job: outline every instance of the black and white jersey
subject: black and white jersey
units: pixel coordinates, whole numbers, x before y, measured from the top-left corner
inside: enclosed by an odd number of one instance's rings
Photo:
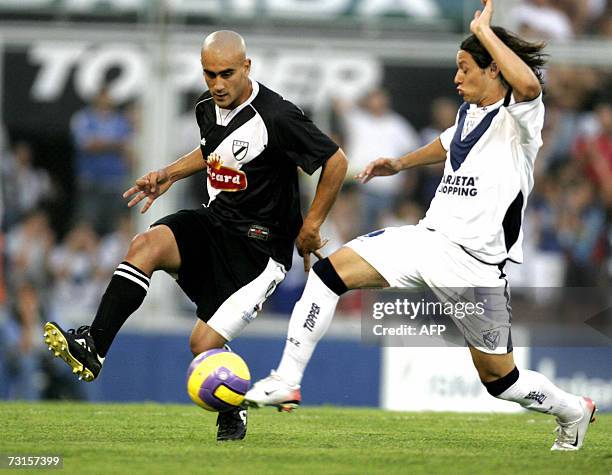
[[[248,100],[233,110],[220,109],[214,102],[208,90],[199,98],[195,108],[196,116],[200,130],[202,155],[207,162],[207,183],[208,201],[204,203],[212,215],[237,234],[252,238],[253,244],[289,269],[294,241],[302,224],[298,183],[298,167],[310,175],[320,167],[339,149],[331,139],[321,132],[299,108],[264,86],[252,80],[253,91]]]

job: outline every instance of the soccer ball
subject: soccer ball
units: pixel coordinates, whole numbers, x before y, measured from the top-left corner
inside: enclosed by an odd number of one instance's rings
[[[225,349],[213,349],[202,353],[195,357],[188,368],[186,381],[188,393],[194,403],[206,410],[222,412],[230,410],[240,406],[249,387],[250,381],[250,373],[247,365],[239,355]]]

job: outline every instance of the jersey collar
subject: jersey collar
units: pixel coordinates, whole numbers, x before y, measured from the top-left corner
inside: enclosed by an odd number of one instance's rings
[[[492,104],[482,107],[477,106],[477,104],[470,104],[469,108],[470,112],[477,112],[475,111],[481,112],[485,114],[493,110],[500,108],[504,103],[504,98],[503,98],[498,101]]]
[[[250,80],[252,87],[252,92],[248,99],[233,110],[219,108],[215,103],[216,121],[217,125],[225,126],[241,111],[248,106],[254,100],[257,95],[259,91],[259,86],[258,81]]]

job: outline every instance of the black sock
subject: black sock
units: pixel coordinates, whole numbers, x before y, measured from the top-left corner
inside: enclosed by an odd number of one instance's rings
[[[323,260],[318,261],[312,266],[312,270],[329,289],[339,296],[340,296],[348,291],[347,286],[338,274],[328,258],[324,258]]]
[[[89,331],[93,339],[99,356],[105,357],[116,335],[129,316],[138,309],[145,297],[149,286],[150,280],[148,276],[132,264],[124,261],[117,268],[102,298],[96,315]]]

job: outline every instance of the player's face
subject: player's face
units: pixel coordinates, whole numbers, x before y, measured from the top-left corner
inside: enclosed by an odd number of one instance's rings
[[[205,80],[214,101],[219,107],[226,109],[233,109],[247,100],[250,94],[249,81],[248,77],[251,63],[250,59],[245,59],[239,55],[223,57],[215,51],[203,51],[201,58]]]
[[[457,72],[454,78],[454,82],[459,95],[462,96],[465,102],[470,103],[480,104],[485,96],[490,86],[491,79],[487,73],[487,69],[481,69],[470,54],[466,51],[460,50],[457,54],[456,62],[457,64]]]

